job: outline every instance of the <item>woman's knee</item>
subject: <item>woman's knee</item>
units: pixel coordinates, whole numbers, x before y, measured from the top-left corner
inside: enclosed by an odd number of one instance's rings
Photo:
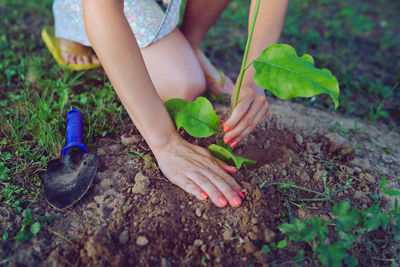
[[[206,86],[204,75],[180,75],[174,78],[172,82],[165,84],[165,88],[159,94],[163,101],[173,98],[180,98],[184,99],[188,101],[192,101],[196,99],[196,98],[204,93]]]

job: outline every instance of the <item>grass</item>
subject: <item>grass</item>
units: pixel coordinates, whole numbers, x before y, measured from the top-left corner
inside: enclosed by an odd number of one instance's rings
[[[74,72],[62,69],[56,65],[40,38],[40,30],[45,26],[52,25],[51,0],[40,1],[0,0],[0,118],[0,205],[13,207],[19,214],[42,195],[41,177],[49,160],[59,157],[61,148],[65,142],[65,121],[67,111],[72,108],[80,109],[83,116],[84,142],[91,147],[99,137],[119,134],[131,123],[102,69]],[[282,42],[289,43],[302,53],[309,52],[315,57],[318,66],[330,68],[338,77],[342,88],[340,112],[346,115],[355,115],[374,122],[383,122],[397,130],[400,118],[400,89],[394,85],[399,82],[400,64],[400,36],[396,34],[400,19],[397,15],[400,5],[399,1],[379,0],[374,1],[344,0],[306,0],[302,1],[291,1],[282,35]],[[222,68],[234,79],[238,73],[246,41],[248,5],[244,5],[240,0],[232,0],[228,8],[206,37],[202,47],[217,66]],[[319,96],[316,101],[295,100],[313,106],[324,108],[333,106],[327,97]]]

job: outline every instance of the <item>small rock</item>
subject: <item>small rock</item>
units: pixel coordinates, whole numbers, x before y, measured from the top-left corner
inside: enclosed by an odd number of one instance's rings
[[[246,242],[243,246],[243,247],[247,253],[253,253],[257,251],[257,248],[253,242],[249,241],[250,242]]]
[[[267,244],[268,243],[273,242],[275,240],[276,234],[275,232],[267,228],[267,229],[264,230],[264,238]]]
[[[100,187],[104,189],[108,189],[110,188],[112,184],[112,180],[110,179],[103,179],[102,181],[101,179],[100,186]]]
[[[193,205],[193,201],[189,201],[188,204],[189,206]]]
[[[97,209],[98,207],[96,203],[95,202],[91,202],[85,207],[88,209]]]
[[[377,183],[376,182],[376,179],[374,177],[367,173],[364,174],[364,179],[373,184]]]
[[[116,153],[122,152],[121,151],[121,145],[117,144],[109,146],[110,151]]]
[[[97,151],[99,155],[99,156],[103,156],[107,153],[106,152],[104,148],[98,148]]]
[[[209,218],[209,216],[208,215],[204,213],[202,216],[202,217],[204,220],[208,220]]]
[[[303,137],[301,135],[297,134],[296,133],[295,139],[296,143],[300,145],[304,144],[303,143]]]
[[[148,194],[149,190],[150,181],[148,177],[142,174],[144,173],[140,172],[136,174],[135,179],[135,183],[133,187],[132,188],[132,194]]]
[[[253,232],[249,232],[248,236],[250,240],[256,241],[257,239],[258,241],[258,235],[257,234]]]
[[[207,245],[205,244],[204,243],[201,247],[201,251],[204,253],[208,252],[207,251]]]
[[[121,136],[121,139],[122,143],[127,144],[134,144],[139,142],[140,140],[140,136],[138,135],[134,135],[130,136],[126,134],[125,134]]]
[[[194,246],[199,247],[203,245],[203,241],[200,239],[196,239],[193,244]]]
[[[200,208],[196,208],[195,213],[197,217],[201,217],[202,213],[202,209]]]
[[[306,182],[310,181],[310,177],[306,171],[303,171],[300,175],[300,177],[301,181]]]
[[[357,171],[355,172],[361,173],[362,171],[362,169],[358,167],[354,167],[354,171]]]
[[[259,233],[259,228],[258,227],[254,225],[252,228],[252,232],[257,233]]]
[[[119,242],[122,244],[126,244],[124,243],[128,242],[129,238],[129,234],[128,230],[124,230],[120,235],[119,238]]]
[[[225,228],[223,231],[223,239],[226,240],[230,240],[232,239],[233,231],[230,229]]]
[[[214,246],[211,251],[212,254],[217,258],[221,258],[223,255],[222,249],[218,246]]]
[[[313,155],[318,154],[322,153],[321,152],[321,149],[322,143],[317,144],[313,143],[307,143],[306,145],[306,149],[308,153]]]
[[[265,263],[267,262],[267,254],[265,253],[261,250],[258,251],[253,254],[254,256],[257,260],[262,262]]]
[[[254,225],[258,223],[258,219],[254,217],[251,218],[251,223]]]
[[[139,246],[145,246],[147,245],[149,241],[148,240],[145,236],[139,236],[136,241],[136,244]]]

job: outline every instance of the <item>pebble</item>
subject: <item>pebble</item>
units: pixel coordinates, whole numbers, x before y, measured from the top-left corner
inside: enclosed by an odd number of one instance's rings
[[[129,234],[128,230],[124,230],[120,235],[119,238],[119,242],[122,244],[126,244],[124,243],[128,242],[129,238]]]
[[[232,239],[233,231],[230,229],[225,228],[223,232],[223,239],[226,240],[230,240]]]
[[[147,245],[149,241],[148,240],[145,236],[139,236],[136,241],[136,244],[139,246],[145,246]]]
[[[371,183],[375,184],[376,183],[376,179],[374,177],[367,173],[364,173],[364,179]]]
[[[192,206],[190,205],[193,205],[193,201],[189,201],[188,204],[188,205]]]
[[[140,172],[136,174],[135,179],[134,177],[135,182],[134,186],[132,188],[132,194],[136,195],[137,194],[148,194],[149,190],[150,181],[148,177],[146,176],[141,172]]]
[[[258,235],[257,234],[253,232],[249,232],[248,236],[250,240],[256,241],[257,239],[258,241]]]
[[[251,218],[251,223],[254,225],[258,223],[258,219],[254,217]]]
[[[196,208],[195,213],[197,217],[201,217],[202,213],[202,209],[200,208]]]
[[[203,245],[203,241],[200,239],[196,239],[193,244],[194,246],[199,247]]]
[[[104,148],[98,148],[97,151],[99,155],[99,156],[103,156],[107,153],[106,152]]]
[[[357,171],[355,172],[361,173],[362,171],[362,169],[358,167],[354,167],[354,171]]]
[[[138,135],[134,135],[130,136],[126,134],[125,134],[121,136],[121,142],[125,144],[131,144],[138,143],[140,140],[140,136]]]
[[[204,213],[202,217],[204,220],[208,220],[209,218],[209,216],[208,215]]]
[[[246,242],[243,246],[243,247],[247,253],[253,253],[257,251],[257,248],[253,242],[249,241],[250,242]]]
[[[296,133],[295,139],[296,143],[300,145],[304,144],[303,143],[303,137],[301,135],[297,134]]]
[[[266,242],[267,243],[273,242],[275,240],[276,234],[275,232],[269,229],[265,229],[264,232],[264,239]]]

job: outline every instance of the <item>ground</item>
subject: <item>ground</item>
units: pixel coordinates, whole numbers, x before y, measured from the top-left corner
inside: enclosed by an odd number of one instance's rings
[[[93,185],[83,199],[73,207],[63,211],[56,211],[41,201],[32,206],[35,212],[43,213],[47,210],[56,222],[44,229],[28,243],[13,241],[0,243],[2,263],[17,263],[32,266],[42,262],[45,266],[68,265],[122,266],[128,264],[174,266],[179,264],[217,266],[243,265],[268,263],[273,265],[292,262],[298,248],[294,243],[286,249],[264,254],[262,245],[281,240],[285,237],[276,227],[287,219],[288,212],[301,219],[317,216],[328,221],[332,214],[332,204],[327,201],[318,201],[300,208],[290,204],[290,197],[273,186],[260,188],[261,184],[277,182],[293,182],[297,185],[323,192],[322,170],[329,170],[323,164],[351,148],[360,147],[331,163],[337,170],[328,173],[327,185],[333,192],[353,177],[353,182],[333,197],[334,201],[350,200],[352,205],[365,209],[374,203],[368,195],[379,191],[382,176],[386,177],[387,188],[399,189],[398,175],[399,171],[400,139],[398,134],[374,127],[355,118],[344,118],[336,114],[282,101],[274,101],[271,106],[272,114],[270,119],[260,126],[235,150],[239,154],[257,160],[257,164],[241,170],[233,176],[243,187],[246,197],[241,207],[218,209],[210,201],[200,202],[167,181],[165,177],[150,164],[152,154],[135,128],[124,134],[121,140],[99,139],[96,144],[100,159],[99,167]],[[381,228],[376,232],[384,237],[376,241],[375,249],[368,252],[366,247],[361,246],[354,253],[362,265],[381,265],[385,263],[377,259],[382,257],[399,261],[399,244],[393,241],[388,233]],[[2,226],[15,223],[15,218],[6,215],[7,209],[2,208]],[[203,146],[212,142],[211,138],[195,140],[183,132],[185,138]],[[300,265],[316,265],[316,259],[307,254]],[[317,197],[312,193],[297,191],[294,199]],[[224,117],[229,113],[228,107],[218,106],[216,111]],[[393,200],[387,198],[382,209],[389,209],[393,204]],[[133,150],[148,156],[145,161],[143,157],[132,158]],[[392,153],[387,153],[382,150],[389,147]],[[384,240],[385,246],[378,246]]]
[[[52,25],[51,0],[40,1],[0,0],[0,175],[0,265],[12,266],[93,265],[208,265],[317,265],[322,263],[315,248],[330,244],[332,249],[338,239],[334,202],[349,200],[352,206],[365,210],[380,203],[380,213],[367,217],[375,222],[395,206],[394,197],[383,195],[382,203],[373,199],[382,194],[382,182],[386,180],[386,190],[399,190],[400,153],[400,93],[399,86],[400,37],[398,33],[400,2],[385,0],[313,0],[291,1],[280,41],[292,45],[300,54],[309,53],[314,57],[317,66],[330,68],[341,84],[340,107],[335,112],[330,98],[323,95],[307,100],[280,101],[268,93],[271,104],[271,117],[235,149],[236,153],[257,160],[257,164],[240,170],[234,177],[244,188],[246,199],[240,208],[217,209],[210,201],[200,202],[169,183],[156,168],[150,151],[123,108],[103,70],[71,72],[56,65],[40,38],[40,29]],[[58,158],[65,141],[65,117],[71,107],[82,110],[84,139],[90,150],[100,153],[100,165],[93,184],[80,202],[65,211],[53,210],[44,200],[41,178],[49,160]],[[246,40],[248,5],[244,6],[241,0],[232,0],[228,8],[205,38],[202,48],[212,61],[233,79],[237,77]],[[349,255],[358,258],[360,265],[395,266],[399,263],[399,227],[391,214],[391,219],[370,231],[358,231]],[[318,243],[296,243],[276,227],[284,223],[316,217],[328,222],[329,234],[326,241]],[[37,234],[24,242],[15,241],[16,236],[23,226]],[[214,142],[213,138],[195,139],[182,132],[182,136],[189,141],[204,146]],[[300,199],[321,198],[317,193],[336,192],[329,201],[300,201]],[[315,192],[274,184],[279,182],[289,182]],[[219,114],[226,118],[229,112],[227,107],[216,105]]]

